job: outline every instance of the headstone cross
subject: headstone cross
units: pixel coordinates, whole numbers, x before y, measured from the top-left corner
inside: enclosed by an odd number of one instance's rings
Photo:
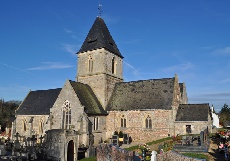
[[[20,140],[18,138],[20,137],[19,133],[17,132],[15,136],[17,141]]]
[[[41,145],[42,143],[42,139],[45,138],[41,135],[39,138],[40,142]]]

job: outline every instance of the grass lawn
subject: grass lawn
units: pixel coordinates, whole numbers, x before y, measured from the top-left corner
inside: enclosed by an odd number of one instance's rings
[[[187,156],[194,158],[205,159],[208,161],[208,155],[199,153],[181,153],[182,155]]]
[[[88,158],[86,158],[79,160],[82,161],[97,161],[96,157],[92,157]]]

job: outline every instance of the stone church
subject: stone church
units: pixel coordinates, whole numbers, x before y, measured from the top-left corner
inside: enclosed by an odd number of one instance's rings
[[[61,160],[68,160],[77,159],[78,147],[88,147],[97,145],[103,141],[111,142],[111,138],[115,131],[121,131],[129,136],[133,143],[143,143],[157,139],[175,135],[189,133],[196,134],[208,127],[212,130],[212,119],[209,104],[188,104],[188,100],[187,96],[185,83],[180,83],[177,76],[170,78],[143,80],[128,82],[123,82],[123,56],[120,52],[105,23],[101,17],[97,17],[80,49],[77,53],[78,59],[77,73],[75,81],[67,80],[62,88],[32,91],[29,92],[16,111],[16,118],[12,125],[12,132],[13,140],[16,133],[25,138],[34,136],[43,138],[50,156],[55,157]]]

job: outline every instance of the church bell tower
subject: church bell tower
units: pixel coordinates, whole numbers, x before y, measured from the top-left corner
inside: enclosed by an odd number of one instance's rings
[[[105,23],[101,17],[97,17],[86,38],[83,44],[78,52],[78,64],[76,81],[81,83],[88,84],[92,89],[104,108],[104,110],[112,94],[115,84],[119,82],[123,82],[122,64],[123,58]]]

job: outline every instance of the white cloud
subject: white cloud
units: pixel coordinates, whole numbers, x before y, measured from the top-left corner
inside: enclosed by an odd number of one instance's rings
[[[125,63],[123,64],[130,68],[134,70],[136,70],[135,67],[125,61],[122,61]]]
[[[213,52],[214,55],[219,55],[217,56],[222,55],[230,55],[230,46],[229,46],[222,48],[218,49]]]
[[[128,63],[124,61],[123,62],[125,68],[126,66],[127,72],[126,73],[130,74],[131,73],[132,77],[133,75],[135,79],[141,79],[141,76],[139,70],[135,68],[135,67]],[[126,76],[125,76],[126,78],[128,77]]]
[[[79,45],[74,45],[66,44],[62,44],[64,50],[69,53],[73,55],[74,56],[76,56],[76,53],[79,48]]]
[[[7,65],[9,64],[0,63],[1,64],[4,66],[5,66],[9,68],[17,70],[23,72],[30,73],[27,71],[13,66]]]
[[[63,69],[70,68],[74,67],[74,66],[66,64],[64,64],[60,62],[44,62],[41,64],[45,64],[44,65],[40,66],[27,69],[28,70],[43,70],[58,69]]]
[[[67,28],[64,28],[64,31],[67,33],[73,33],[73,31]]]

